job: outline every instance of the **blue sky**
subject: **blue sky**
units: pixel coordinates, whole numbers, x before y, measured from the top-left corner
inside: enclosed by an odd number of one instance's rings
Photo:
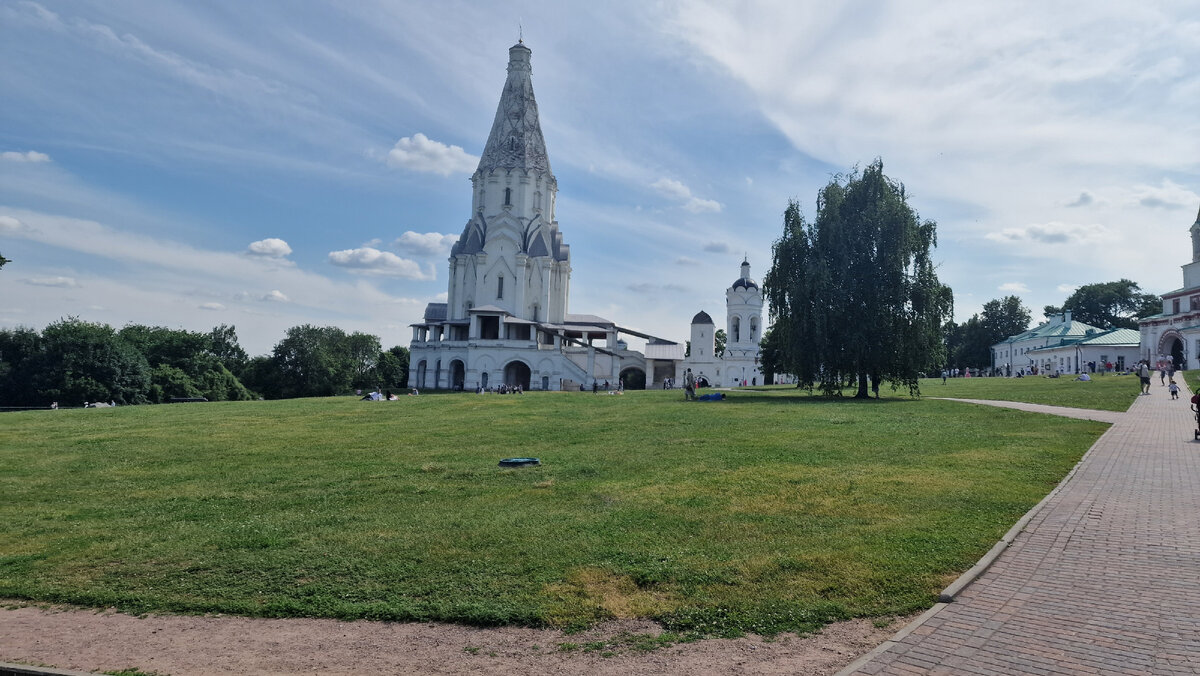
[[[266,354],[289,326],[310,322],[379,334],[385,346],[407,343],[427,301],[445,299],[447,249],[470,215],[469,177],[486,140],[520,23],[533,56],[533,81],[550,158],[559,184],[557,215],[573,264],[570,312],[602,315],[632,328],[682,341],[697,310],[722,317],[725,290],[746,254],[761,280],[790,197],[813,218],[816,192],[833,175],[882,156],[887,174],[903,182],[921,216],[939,222],[939,277],[953,288],[960,321],[991,299],[1015,292],[1034,310],[1061,302],[1077,285],[1129,277],[1154,293],[1178,287],[1200,201],[1200,11],[1193,2],[936,3],[818,2],[511,3],[411,2],[35,2],[0,0],[0,253],[14,261],[0,271],[0,325],[37,327],[69,315],[119,326],[132,322],[202,330],[233,323],[247,351]]]

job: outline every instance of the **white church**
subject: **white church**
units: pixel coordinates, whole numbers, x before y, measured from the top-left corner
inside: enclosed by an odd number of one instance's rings
[[[742,381],[762,383],[758,362],[762,301],[758,285],[749,278],[749,262],[742,263],[742,275],[727,291],[727,342],[724,360],[712,357],[712,321],[697,340],[697,323],[692,326],[693,357],[685,363],[683,345],[616,325],[613,321],[593,315],[568,313],[572,253],[560,233],[556,216],[557,183],[550,167],[531,82],[530,49],[521,42],[510,48],[506,82],[480,163],[472,176],[472,213],[450,256],[447,303],[428,303],[421,323],[413,324],[408,387],[461,390],[486,389],[504,384],[530,390],[588,389],[599,383],[643,382],[646,388],[660,387],[667,378],[681,383],[686,363],[710,375],[711,384],[731,385]],[[647,340],[645,353],[629,350],[621,333]]]
[[[1182,287],[1162,294],[1162,313],[1139,319],[1141,358],[1146,359],[1153,365],[1162,357],[1169,357],[1177,369],[1189,369],[1200,368],[1200,212],[1190,228],[1193,258],[1191,262],[1182,266]]]

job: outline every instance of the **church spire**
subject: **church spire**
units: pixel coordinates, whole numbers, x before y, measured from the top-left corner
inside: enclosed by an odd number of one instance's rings
[[[1198,211],[1197,218],[1194,224],[1191,226],[1190,231],[1193,247],[1193,263],[1200,262],[1200,211]]]
[[[523,40],[509,48],[510,58],[507,70],[508,74],[490,133],[477,170],[483,172],[499,169],[519,169],[551,173],[550,167],[538,116],[538,110],[531,82],[530,49],[524,45]]]

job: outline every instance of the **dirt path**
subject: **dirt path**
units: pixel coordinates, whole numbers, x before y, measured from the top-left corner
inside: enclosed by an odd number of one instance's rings
[[[633,674],[831,674],[890,637],[911,618],[898,618],[883,628],[866,619],[830,624],[819,634],[803,637],[783,635],[770,642],[757,637],[705,640],[646,651],[636,649],[622,635],[658,635],[658,625],[643,621],[616,621],[582,634],[568,635],[558,631],[520,628],[476,629],[452,625],[357,622],[315,619],[258,619],[218,616],[134,616],[108,611],[37,607],[13,603],[0,612],[0,661],[90,671],[114,671],[131,668],[163,675],[293,674],[319,672],[326,674],[504,674],[591,674],[627,676]]]

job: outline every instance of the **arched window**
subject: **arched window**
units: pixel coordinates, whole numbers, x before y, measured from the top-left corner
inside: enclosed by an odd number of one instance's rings
[[[498,277],[497,286],[497,299],[503,299],[504,285],[504,278],[502,275]]]
[[[757,317],[752,316],[750,319],[750,331],[749,338],[752,343],[757,339],[758,333],[758,321]]]
[[[731,330],[731,335],[732,341],[730,342],[736,343],[740,342],[740,318],[736,316],[732,317]]]
[[[511,188],[505,188],[504,206],[511,206],[511,195],[512,191]]]

